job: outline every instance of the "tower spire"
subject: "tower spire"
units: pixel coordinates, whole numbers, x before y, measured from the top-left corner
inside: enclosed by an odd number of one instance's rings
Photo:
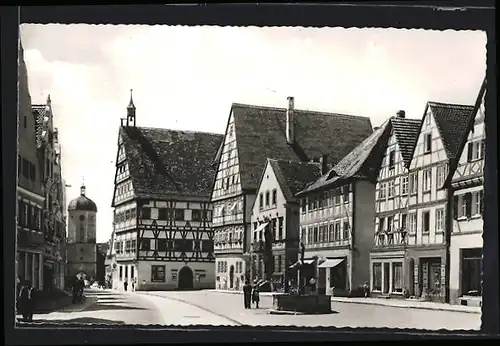
[[[81,194],[81,196],[85,196],[86,189],[84,180],[84,176],[82,176]]]
[[[130,89],[130,101],[128,106],[127,107],[127,122],[126,120],[127,126],[131,126],[135,127],[136,125],[136,108],[133,102],[133,89]]]

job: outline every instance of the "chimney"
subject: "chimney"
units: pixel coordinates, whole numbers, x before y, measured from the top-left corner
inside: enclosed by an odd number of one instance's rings
[[[322,175],[326,174],[328,170],[327,155],[322,155],[319,159],[319,161],[321,169],[321,173]]]
[[[294,144],[294,97],[289,97],[287,98],[288,102],[288,106],[286,114],[286,140],[287,144]]]
[[[397,112],[397,117],[400,118],[405,118],[405,111],[403,110],[401,110]]]

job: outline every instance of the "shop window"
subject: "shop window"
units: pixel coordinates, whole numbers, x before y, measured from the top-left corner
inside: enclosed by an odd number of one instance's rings
[[[478,248],[473,249],[461,249],[461,291],[462,295],[473,295],[478,296],[482,294],[481,280],[482,266],[482,249]]]
[[[165,282],[165,270],[166,266],[164,265],[152,265],[151,268],[151,281],[154,282]]]
[[[403,264],[400,262],[396,262],[392,264],[393,276],[392,292],[401,293],[403,292]]]
[[[382,287],[382,264],[380,263],[373,263],[373,276],[372,281],[373,279],[372,286],[372,290],[375,291],[381,291]]]

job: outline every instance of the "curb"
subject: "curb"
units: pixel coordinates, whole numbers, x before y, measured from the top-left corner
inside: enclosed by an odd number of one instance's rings
[[[302,312],[286,311],[282,311],[273,309],[269,309],[271,310],[268,310],[268,313],[272,315],[328,315],[336,313],[337,312],[331,311],[327,313],[308,313]]]
[[[460,310],[447,307],[446,305],[442,307],[414,306],[416,305],[405,306],[393,304],[386,304],[378,302],[368,301],[360,301],[352,300],[348,301],[339,299],[332,297],[330,301],[335,302],[349,304],[359,304],[381,306],[408,309],[416,309],[438,311],[455,312],[462,313],[477,314],[481,314],[481,309],[480,311],[468,310]],[[233,294],[243,294],[239,291],[212,290],[210,292]],[[265,296],[272,296],[272,293],[268,292],[261,292],[260,295]]]

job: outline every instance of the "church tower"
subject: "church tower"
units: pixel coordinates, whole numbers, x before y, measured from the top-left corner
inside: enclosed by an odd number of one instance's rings
[[[68,240],[67,253],[69,282],[77,276],[82,276],[91,281],[96,275],[97,255],[96,232],[96,222],[97,206],[91,199],[86,196],[86,187],[83,183],[80,189],[80,196],[72,200],[68,206]]]
[[[133,97],[132,93],[133,91],[131,88],[130,93],[130,101],[128,106],[127,107],[127,120],[126,122],[127,126],[131,126],[135,127],[136,125],[136,108],[133,102]]]

